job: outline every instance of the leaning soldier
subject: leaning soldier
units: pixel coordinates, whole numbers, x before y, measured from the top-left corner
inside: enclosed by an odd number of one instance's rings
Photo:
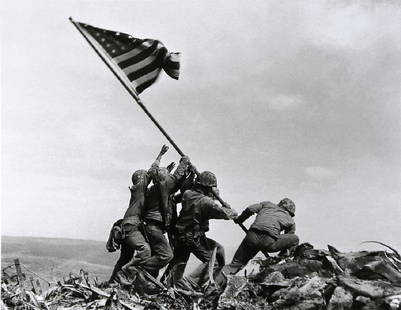
[[[257,214],[254,222],[236,252],[231,263],[223,267],[222,271],[216,278],[216,282],[222,286],[225,282],[225,275],[232,275],[238,272],[260,251],[269,253],[281,251],[282,253],[299,244],[299,239],[295,232],[295,223],[293,219],[295,215],[295,205],[293,201],[287,198],[283,198],[277,205],[271,202],[267,201],[251,205],[244,210],[241,215],[233,220],[237,223],[242,223],[253,214]]]
[[[170,262],[173,257],[172,250],[165,234],[170,228],[172,218],[173,208],[172,196],[178,190],[182,180],[186,175],[187,169],[190,162],[188,156],[183,156],[179,164],[173,174],[170,174],[167,168],[162,167],[158,169],[153,180],[154,184],[149,189],[144,208],[143,217],[146,224],[146,233],[149,240],[151,251],[151,256],[144,260],[138,265],[148,272],[156,278],[160,269],[164,267]]]
[[[125,213],[123,218],[120,222],[121,228],[121,250],[120,257],[114,268],[110,281],[114,281],[126,283],[127,274],[121,271],[121,268],[128,263],[132,264],[136,264],[140,263],[151,256],[151,249],[141,229],[141,221],[144,203],[148,185],[158,170],[161,158],[168,150],[168,145],[163,145],[162,149],[148,171],[144,170],[138,170],[133,173],[132,178],[132,185],[129,189],[131,195],[128,208]],[[113,247],[108,246],[108,251],[113,250]],[[113,226],[115,231],[116,222]]]
[[[213,195],[213,189],[217,190],[217,180],[215,175],[208,171],[203,171],[197,178],[194,185],[191,189],[184,192],[182,200],[182,208],[179,215],[176,226],[177,235],[176,246],[174,253],[174,257],[168,268],[169,273],[167,283],[170,286],[178,282],[183,276],[187,262],[191,253],[204,263],[208,262],[211,258],[214,248],[217,248],[216,255],[216,264],[215,269],[223,267],[225,262],[224,249],[219,243],[212,239],[206,237],[206,233],[209,229],[209,219],[220,219],[229,220],[234,218],[238,215],[233,209],[228,206],[221,206],[212,199]],[[193,277],[203,277],[199,273]]]

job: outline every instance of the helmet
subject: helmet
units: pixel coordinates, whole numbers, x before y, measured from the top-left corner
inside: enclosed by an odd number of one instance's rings
[[[133,185],[137,184],[147,173],[147,171],[145,170],[138,170],[134,172],[131,179],[132,179],[132,181]]]
[[[207,171],[205,171],[201,173],[198,176],[196,182],[197,183],[204,186],[209,187],[217,187],[217,180],[215,174],[212,174],[214,173]]]
[[[284,209],[289,212],[291,216],[294,216],[295,214],[295,204],[292,200],[288,198],[283,198],[278,204],[278,206],[282,207]]]
[[[161,167],[157,169],[154,179],[154,182],[160,182],[165,180],[169,174],[169,173],[168,169],[164,167]]]

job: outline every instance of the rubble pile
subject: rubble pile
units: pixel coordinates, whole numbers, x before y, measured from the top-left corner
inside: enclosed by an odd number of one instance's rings
[[[366,251],[343,253],[328,245],[328,251],[314,249],[312,245],[305,243],[297,247],[292,256],[282,260],[273,257],[259,262],[262,268],[260,272],[247,278],[236,276],[229,276],[227,286],[218,303],[218,309],[281,309],[300,310],[323,309],[337,310],[344,309],[362,309],[366,310],[381,309],[401,309],[401,256],[394,250],[390,253],[383,251]]]
[[[133,290],[116,286],[111,286],[106,283],[98,283],[89,280],[86,273],[81,271],[81,276],[71,275],[61,283],[60,281],[45,292],[41,294],[37,294],[34,290],[22,289],[16,281],[2,281],[1,288],[1,310],[6,309],[107,309],[150,310],[157,309],[188,309],[187,304],[178,296],[171,295],[171,292],[160,292],[156,295],[146,295],[140,296]]]
[[[287,257],[272,257],[256,262],[261,266],[258,273],[245,276],[228,276],[225,290],[207,288],[206,293],[196,292],[184,292],[175,288],[161,289],[157,292],[147,293],[135,287],[125,288],[89,280],[87,273],[81,271],[80,275],[72,275],[52,286],[47,291],[40,293],[38,289],[21,286],[15,277],[3,277],[1,287],[1,309],[129,309],[133,310],[162,309],[217,309],[221,310],[248,309],[280,309],[301,310],[324,309],[334,310],[357,309],[369,310],[378,309],[401,309],[401,257],[398,252],[390,248],[391,251],[365,251],[342,253],[330,245],[327,250],[314,249],[312,245],[305,243],[300,245]]]

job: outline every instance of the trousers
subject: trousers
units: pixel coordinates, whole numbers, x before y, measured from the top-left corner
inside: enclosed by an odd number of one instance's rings
[[[193,238],[184,236],[176,241],[174,249],[174,256],[167,269],[161,281],[166,280],[168,286],[170,286],[176,283],[183,277],[187,263],[192,252],[202,263],[206,263],[211,259],[214,248],[217,248],[216,253],[216,261],[214,269],[222,268],[225,264],[225,254],[223,246],[214,240],[206,237],[203,233],[195,241]],[[200,270],[203,268],[198,268],[191,274],[195,277],[202,277]]]
[[[226,284],[225,275],[233,275],[237,273],[246,266],[249,261],[260,251],[265,251],[269,253],[277,252],[279,251],[288,249],[299,244],[299,239],[297,235],[293,234],[282,234],[276,239],[267,234],[250,230],[249,230],[246,236],[242,241],[233,258],[231,263],[223,267],[221,271],[216,277],[216,283],[223,287]]]
[[[143,260],[140,265],[153,276],[156,278],[158,276],[159,270],[167,265],[171,261],[173,257],[173,253],[169,243],[167,239],[164,234],[164,232],[160,225],[154,224],[147,224],[146,227],[147,236],[149,240],[149,242],[151,253],[150,257]]]
[[[131,265],[135,265],[140,264],[151,256],[151,247],[145,239],[142,233],[132,225],[127,224],[123,226],[123,230],[125,237],[122,241],[121,245],[121,249],[120,256],[114,267],[110,280],[111,281],[115,280],[115,275],[120,271],[122,267],[128,264]]]

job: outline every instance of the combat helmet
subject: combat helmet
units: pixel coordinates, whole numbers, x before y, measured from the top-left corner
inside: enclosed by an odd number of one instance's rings
[[[288,198],[283,198],[278,204],[278,206],[282,207],[284,209],[289,212],[291,216],[295,216],[295,208],[296,210],[295,204],[292,200]]]
[[[143,178],[147,173],[147,171],[145,170],[136,170],[132,175],[131,181],[132,179],[132,184],[135,185],[142,179],[143,179]]]
[[[213,173],[209,171],[205,171],[201,173],[197,176],[196,183],[206,187],[217,187],[217,179],[214,173]]]

